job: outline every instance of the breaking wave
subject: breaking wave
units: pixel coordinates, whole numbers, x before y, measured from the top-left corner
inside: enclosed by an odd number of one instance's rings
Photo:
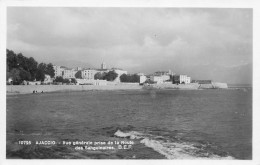
[[[208,143],[204,144],[196,142],[186,142],[161,136],[159,136],[147,133],[141,133],[136,131],[122,132],[121,130],[117,130],[114,134],[116,137],[125,138],[135,139],[138,140],[147,147],[151,148],[155,151],[163,155],[168,159],[227,159],[234,159],[233,157],[229,155],[225,152],[221,151],[215,146]]]

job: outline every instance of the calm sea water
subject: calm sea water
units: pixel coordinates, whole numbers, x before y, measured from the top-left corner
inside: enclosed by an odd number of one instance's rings
[[[77,92],[32,94],[7,96],[7,158],[42,158],[101,159],[213,159],[252,159],[252,89],[244,90],[150,90],[128,91],[95,91]],[[68,141],[129,141],[135,142],[130,148],[124,149],[118,149],[115,144],[115,150],[85,150],[81,151],[75,150],[75,146],[58,144],[45,146],[41,145],[34,145],[35,141],[41,140],[52,140],[57,142]],[[24,140],[31,141],[32,145],[18,145],[19,141]]]

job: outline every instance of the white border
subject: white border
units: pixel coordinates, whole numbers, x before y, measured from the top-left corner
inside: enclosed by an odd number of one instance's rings
[[[107,164],[131,164],[135,163],[149,165],[157,164],[161,163],[166,164],[194,164],[209,165],[222,164],[235,165],[239,164],[252,165],[260,165],[260,133],[259,135],[260,127],[260,123],[258,119],[260,116],[259,108],[260,90],[260,76],[259,72],[260,68],[260,48],[259,50],[260,42],[260,35],[259,31],[260,27],[260,6],[257,0],[159,0],[131,0],[127,1],[117,0],[73,0],[4,0],[0,1],[0,52],[1,56],[0,65],[0,77],[2,77],[0,95],[1,93],[0,102],[1,107],[0,112],[0,126],[1,130],[0,137],[0,164],[19,164],[23,163],[30,164],[37,164],[39,165],[49,163],[54,164],[58,163],[67,164],[75,163],[80,164],[87,163],[94,164],[98,163]],[[5,83],[6,71],[6,8],[9,6],[27,6],[34,7],[38,6],[45,7],[114,7],[173,7],[216,8],[253,8],[253,60],[254,60],[253,67],[253,160],[244,161],[238,160],[226,160],[228,161],[220,160],[42,160],[5,160],[6,146],[6,88]]]

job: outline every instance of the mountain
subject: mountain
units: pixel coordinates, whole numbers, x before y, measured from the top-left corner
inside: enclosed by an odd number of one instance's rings
[[[53,62],[53,65],[66,66],[64,67],[73,68],[77,67],[88,68],[94,68],[92,67],[96,68],[94,66],[88,63],[80,61],[72,60],[61,60]]]
[[[246,63],[248,64],[244,64],[235,66],[221,66],[217,64],[195,66],[191,66],[190,68],[185,71],[181,71],[184,73],[188,73],[191,77],[192,75],[192,79],[210,79],[217,82],[225,82],[231,84],[252,84],[253,72],[252,67],[253,69],[252,63]]]

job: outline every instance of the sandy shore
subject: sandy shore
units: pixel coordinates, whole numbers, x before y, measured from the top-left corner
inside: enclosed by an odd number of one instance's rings
[[[49,92],[68,91],[79,91],[98,90],[133,90],[142,89],[142,86],[141,86],[137,84],[120,84],[116,85],[108,85],[104,86],[88,85],[10,85],[6,86],[6,92],[11,95],[14,94],[26,94],[33,93],[33,91],[37,91],[37,93],[44,92]]]
[[[216,83],[212,84],[200,85],[196,83],[186,84],[178,84],[180,85],[172,84],[155,84],[148,86],[142,86],[137,83],[122,83],[118,84],[113,84],[101,86],[95,85],[7,85],[6,87],[6,91],[8,95],[19,94],[26,94],[33,93],[33,91],[37,91],[37,93],[45,92],[49,92],[76,91],[100,90],[131,90],[150,89],[173,89],[190,90],[205,89],[220,88],[224,89],[228,88],[226,84],[227,83]]]
[[[174,89],[189,90],[197,90],[199,88],[199,84],[198,83],[182,84],[177,84],[179,85],[175,84],[167,83],[163,83],[161,84],[153,84],[149,86],[146,86],[146,88],[150,88],[149,87],[157,89]]]

